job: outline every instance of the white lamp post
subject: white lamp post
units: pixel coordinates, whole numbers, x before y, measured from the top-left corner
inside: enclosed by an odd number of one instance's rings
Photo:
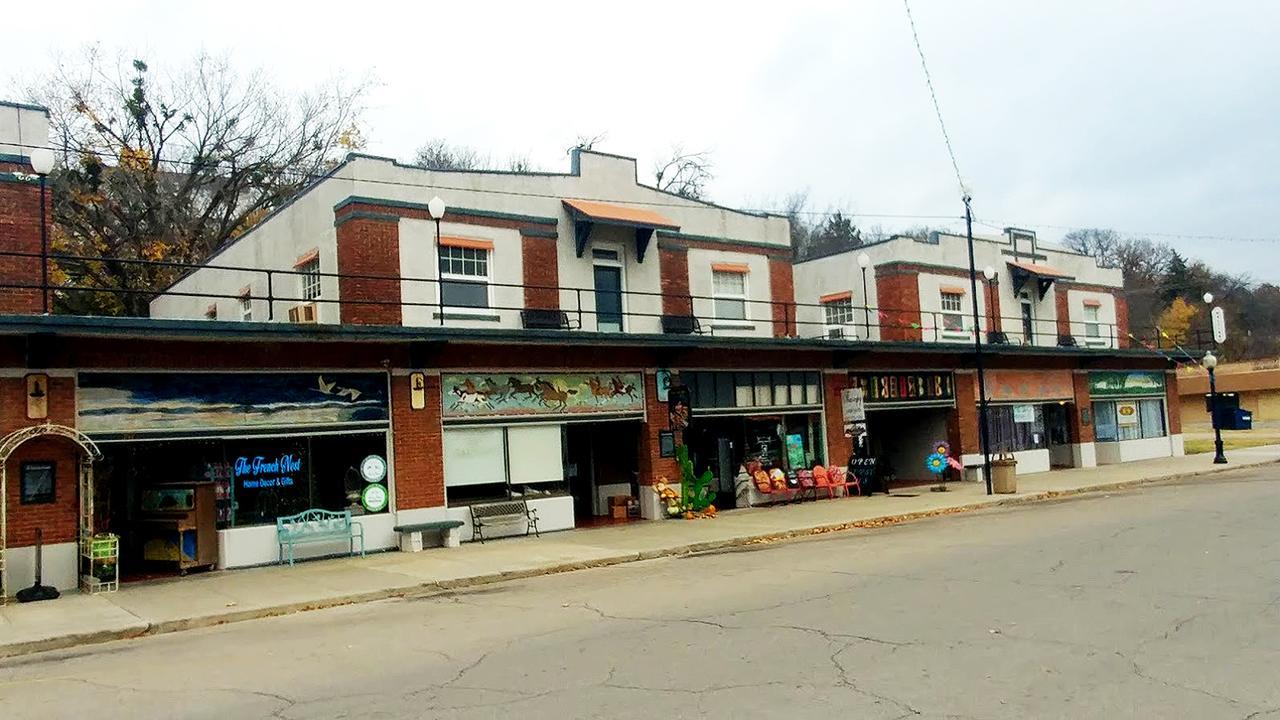
[[[1208,305],[1213,303],[1214,297],[1213,293],[1209,292],[1205,292],[1203,296],[1203,301]]]
[[[1209,373],[1211,422],[1215,436],[1215,456],[1213,462],[1217,464],[1227,464],[1225,456],[1218,419],[1218,407],[1215,370],[1218,364],[1218,358],[1210,351],[1203,356],[1202,363]]]
[[[55,158],[53,152],[46,148],[35,148],[30,151],[28,158],[33,171],[39,176],[40,190],[41,255],[42,273],[41,281],[43,314],[49,314],[50,310],[49,281],[49,253],[46,205],[47,201],[47,175],[53,169]]]
[[[438,196],[433,196],[427,203],[428,211],[435,223],[435,252],[437,264],[437,288],[440,326],[444,326],[443,282],[442,277],[440,251],[441,251],[440,240],[441,235],[440,228],[441,219],[447,210],[446,203]]]
[[[857,262],[861,270],[862,278],[862,293],[864,309],[864,336],[866,340],[870,340],[869,321],[869,300],[868,295],[867,272],[871,264],[871,258],[867,253],[863,252],[857,256]]]

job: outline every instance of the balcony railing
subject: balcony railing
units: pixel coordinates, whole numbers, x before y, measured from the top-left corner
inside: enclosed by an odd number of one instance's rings
[[[491,298],[515,298],[516,302],[491,302],[483,307],[460,307],[441,303],[440,284],[457,281],[379,274],[310,272],[217,264],[195,264],[158,260],[107,260],[77,255],[0,251],[0,258],[17,258],[0,264],[10,274],[25,259],[33,262],[68,263],[108,262],[127,267],[142,266],[175,276],[197,270],[224,287],[251,287],[249,293],[183,289],[192,276],[161,292],[137,288],[108,288],[70,283],[17,283],[0,276],[0,290],[34,293],[47,308],[78,296],[138,297],[161,302],[162,317],[197,319],[206,316],[197,304],[220,301],[249,302],[254,311],[264,308],[266,321],[288,321],[291,307],[339,308],[328,320],[357,323],[452,327],[490,326],[546,330],[788,337],[842,341],[969,343],[974,342],[972,309],[960,313],[853,304],[851,318],[846,307],[842,321],[829,324],[823,304],[629,290],[601,293],[593,288],[487,282]],[[1122,335],[1114,323],[1001,316],[979,318],[978,330],[987,344],[1093,348],[1146,347],[1154,350],[1203,349],[1208,346],[1208,331],[1196,329],[1183,343],[1154,328]],[[320,276],[322,287],[335,280],[347,298],[301,296],[300,276]],[[621,310],[597,308],[597,297],[621,298]],[[285,279],[298,293],[279,292]],[[740,307],[743,313],[717,311]],[[318,312],[310,320],[326,321]]]

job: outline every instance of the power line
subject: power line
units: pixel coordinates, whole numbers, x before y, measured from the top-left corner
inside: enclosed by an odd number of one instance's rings
[[[1280,242],[1280,237],[1247,237],[1216,235],[1176,233],[1153,231],[1137,231],[1106,228],[1123,235],[1192,240],[1235,242],[1266,243]],[[1098,229],[1097,226],[1073,226],[1031,222],[995,224],[980,222],[981,224],[994,229],[1002,229],[1009,226],[1028,228],[1041,228],[1066,231],[1076,231]]]
[[[962,196],[968,196],[968,191],[965,185],[941,111],[940,106],[935,90],[911,11],[908,0],[903,0],[912,35],[938,122],[944,141]]]

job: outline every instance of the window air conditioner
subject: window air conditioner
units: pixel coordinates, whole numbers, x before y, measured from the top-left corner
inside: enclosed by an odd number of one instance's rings
[[[317,309],[315,303],[303,303],[290,308],[288,312],[289,316],[289,321],[295,323],[317,323]]]

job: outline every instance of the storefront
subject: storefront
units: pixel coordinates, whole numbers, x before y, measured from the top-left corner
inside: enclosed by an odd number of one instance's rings
[[[1156,371],[1116,371],[1112,372],[1093,372],[1088,375],[1089,391],[1093,416],[1098,464],[1109,464],[1177,455],[1183,454],[1179,437],[1170,435],[1166,403],[1165,373]]]
[[[936,442],[948,439],[948,419],[955,406],[955,385],[952,373],[945,371],[915,371],[911,372],[863,372],[850,374],[851,386],[862,390],[867,419],[867,452],[876,459],[876,473],[881,483],[914,484],[935,480],[925,466],[925,460]]]
[[[212,564],[225,569],[277,562],[276,518],[314,508],[335,511],[350,510],[362,525],[368,550],[394,547],[394,478],[390,468],[387,376],[383,373],[80,373],[77,391],[77,427],[98,444],[103,456],[94,471],[92,530],[120,535],[120,568],[123,579],[171,573]],[[313,555],[347,551],[345,543],[313,545]],[[177,532],[178,524],[190,525],[192,533]]]
[[[1023,474],[1048,471],[1052,469],[1079,466],[1070,431],[1070,418],[1075,406],[1073,379],[1071,370],[991,370],[986,375],[990,448],[993,455],[1011,454],[1017,461],[1017,474]]]
[[[470,505],[514,498],[524,498],[538,511],[539,529],[544,531],[574,528],[577,519],[612,516],[611,498],[635,497],[638,491],[637,474],[641,426],[644,419],[643,375],[638,372],[500,372],[445,373],[441,378],[442,396],[444,483],[449,516],[464,520],[463,539],[470,539]],[[524,527],[512,527],[512,532],[524,532]]]
[[[736,482],[741,469],[750,461],[758,461],[764,470],[778,469],[788,474],[826,462],[822,414],[823,405],[820,372],[814,371],[680,371],[678,382],[689,390],[692,417],[683,434],[683,442],[689,449],[696,474],[710,469],[713,474],[717,508],[747,507],[751,503],[753,484]]]

